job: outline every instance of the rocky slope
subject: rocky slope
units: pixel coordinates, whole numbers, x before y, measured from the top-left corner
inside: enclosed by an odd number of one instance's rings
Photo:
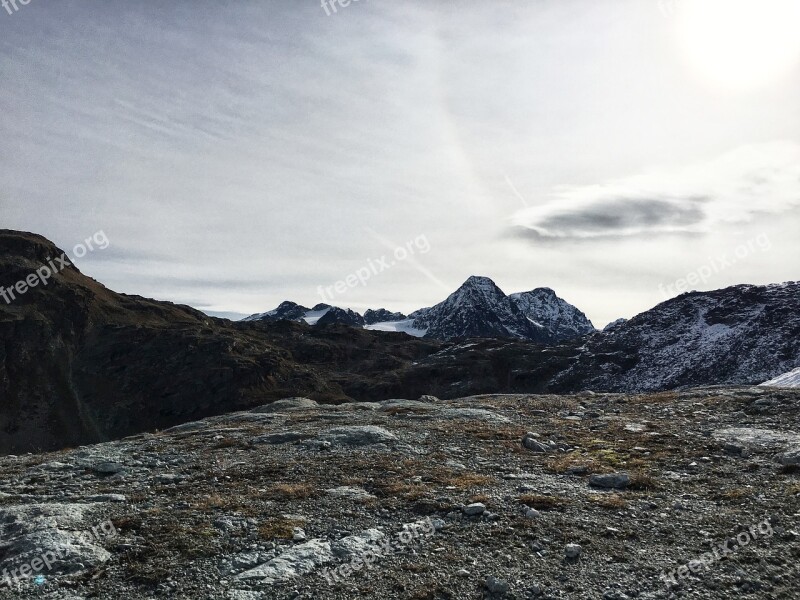
[[[399,312],[391,312],[385,309],[377,309],[379,310],[368,309],[364,315],[365,323],[368,325],[373,325],[379,323],[404,321],[409,317]]]
[[[709,292],[691,292],[667,301],[625,322],[591,336],[569,368],[555,376],[552,383],[556,388],[577,386],[608,391],[640,391],[686,387],[711,383],[730,384],[759,383],[797,367],[800,362],[800,282],[789,282],[766,286],[741,285]]]
[[[594,332],[595,328],[585,314],[575,307],[557,296],[551,288],[538,288],[531,291],[509,295],[509,299],[531,323],[551,343],[571,340]]]
[[[353,327],[363,327],[367,324],[365,318],[358,313],[350,309],[343,309],[336,307],[330,307],[324,315],[320,317],[316,324],[321,325],[341,324]]]
[[[212,600],[476,599],[603,600],[746,597],[773,600],[796,599],[800,548],[800,391],[764,388],[716,388],[642,395],[594,394],[567,396],[492,395],[449,400],[431,398],[324,406],[302,399],[285,400],[250,412],[235,413],[119,441],[48,454],[0,458],[0,570],[15,588],[0,585],[0,599],[50,598],[54,600],[170,598]],[[27,566],[28,579],[14,581]]]

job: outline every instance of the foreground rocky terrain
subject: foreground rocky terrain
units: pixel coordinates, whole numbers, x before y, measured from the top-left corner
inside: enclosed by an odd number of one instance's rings
[[[0,598],[45,598],[54,600],[183,598],[190,599],[404,599],[529,598],[621,600],[627,598],[796,598],[800,552],[800,391],[749,387],[699,389],[638,395],[585,393],[575,396],[489,395],[442,401],[433,397],[325,406],[306,399],[288,399],[250,411],[220,416],[118,441],[47,454],[0,457],[0,577],[16,577],[24,568],[29,575],[16,590],[0,583]]]

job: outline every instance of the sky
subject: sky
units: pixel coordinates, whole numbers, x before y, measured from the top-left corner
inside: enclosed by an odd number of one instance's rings
[[[361,310],[380,307],[407,312],[440,302],[470,275],[489,276],[508,294],[548,286],[585,312],[597,326],[641,312],[683,291],[797,280],[800,262],[800,3],[790,0],[525,0],[483,2],[358,0],[321,7],[320,1],[98,0],[20,1],[0,11],[0,227],[41,233],[68,251],[102,230],[111,245],[73,258],[80,270],[114,290],[190,305],[213,314],[240,316],[268,310],[287,299],[309,306],[322,302]]]

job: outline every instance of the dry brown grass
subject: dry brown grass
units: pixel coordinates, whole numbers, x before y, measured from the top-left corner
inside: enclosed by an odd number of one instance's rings
[[[800,483],[796,483],[791,485],[787,487],[787,495],[795,495],[800,494]]]
[[[568,454],[560,455],[545,461],[544,468],[549,471],[558,474],[564,474],[572,468],[579,467],[587,467],[587,474],[603,473],[611,470],[610,469],[592,457],[586,456],[574,452]]]
[[[658,487],[657,481],[653,475],[646,471],[642,470],[638,470],[633,472],[630,476],[630,481],[628,489],[635,490],[652,490]]]
[[[303,526],[304,522],[300,520],[290,519],[280,517],[276,518],[272,518],[261,524],[258,530],[261,538],[266,540],[283,539],[287,540],[292,539],[294,528]]]
[[[263,497],[273,500],[292,500],[305,499],[316,495],[316,490],[312,485],[301,483],[280,483],[269,489]]]
[[[725,490],[718,494],[717,493],[717,498],[732,501],[740,500],[744,498],[748,497],[752,495],[752,491],[745,488],[730,488],[732,489]]]
[[[472,495],[467,502],[472,503],[480,503],[488,505],[490,498],[488,495],[482,494],[478,494],[476,495]]]
[[[600,494],[598,495],[592,495],[588,497],[588,501],[600,507],[610,509],[624,509],[628,507],[628,504],[624,497],[618,494]]]
[[[546,411],[571,410],[577,408],[579,402],[572,398],[568,398],[557,396],[538,396],[527,398],[525,406],[526,410],[541,410]]]
[[[564,510],[569,503],[567,499],[555,496],[550,496],[535,494],[526,494],[518,497],[518,501],[522,504],[541,511]]]
[[[218,494],[213,494],[202,500],[198,503],[197,507],[204,512],[221,509],[229,508],[231,504],[230,498],[227,498]]]
[[[462,473],[436,473],[433,478],[434,481],[442,485],[455,487],[459,489],[469,489],[487,486],[497,483],[495,478],[475,473],[464,472]]]
[[[429,488],[421,484],[415,484],[399,481],[394,482],[384,482],[380,483],[375,486],[375,491],[380,497],[399,498],[407,500],[418,500],[426,496]]]

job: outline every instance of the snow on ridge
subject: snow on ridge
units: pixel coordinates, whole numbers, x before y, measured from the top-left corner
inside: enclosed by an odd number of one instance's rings
[[[364,326],[365,329],[374,331],[393,332],[401,332],[416,337],[423,337],[427,332],[427,328],[423,329],[413,327],[414,319],[405,319],[407,320],[388,322],[381,322]]]
[[[800,387],[800,366],[791,371],[783,374],[768,381],[761,383],[760,386],[771,387]]]

